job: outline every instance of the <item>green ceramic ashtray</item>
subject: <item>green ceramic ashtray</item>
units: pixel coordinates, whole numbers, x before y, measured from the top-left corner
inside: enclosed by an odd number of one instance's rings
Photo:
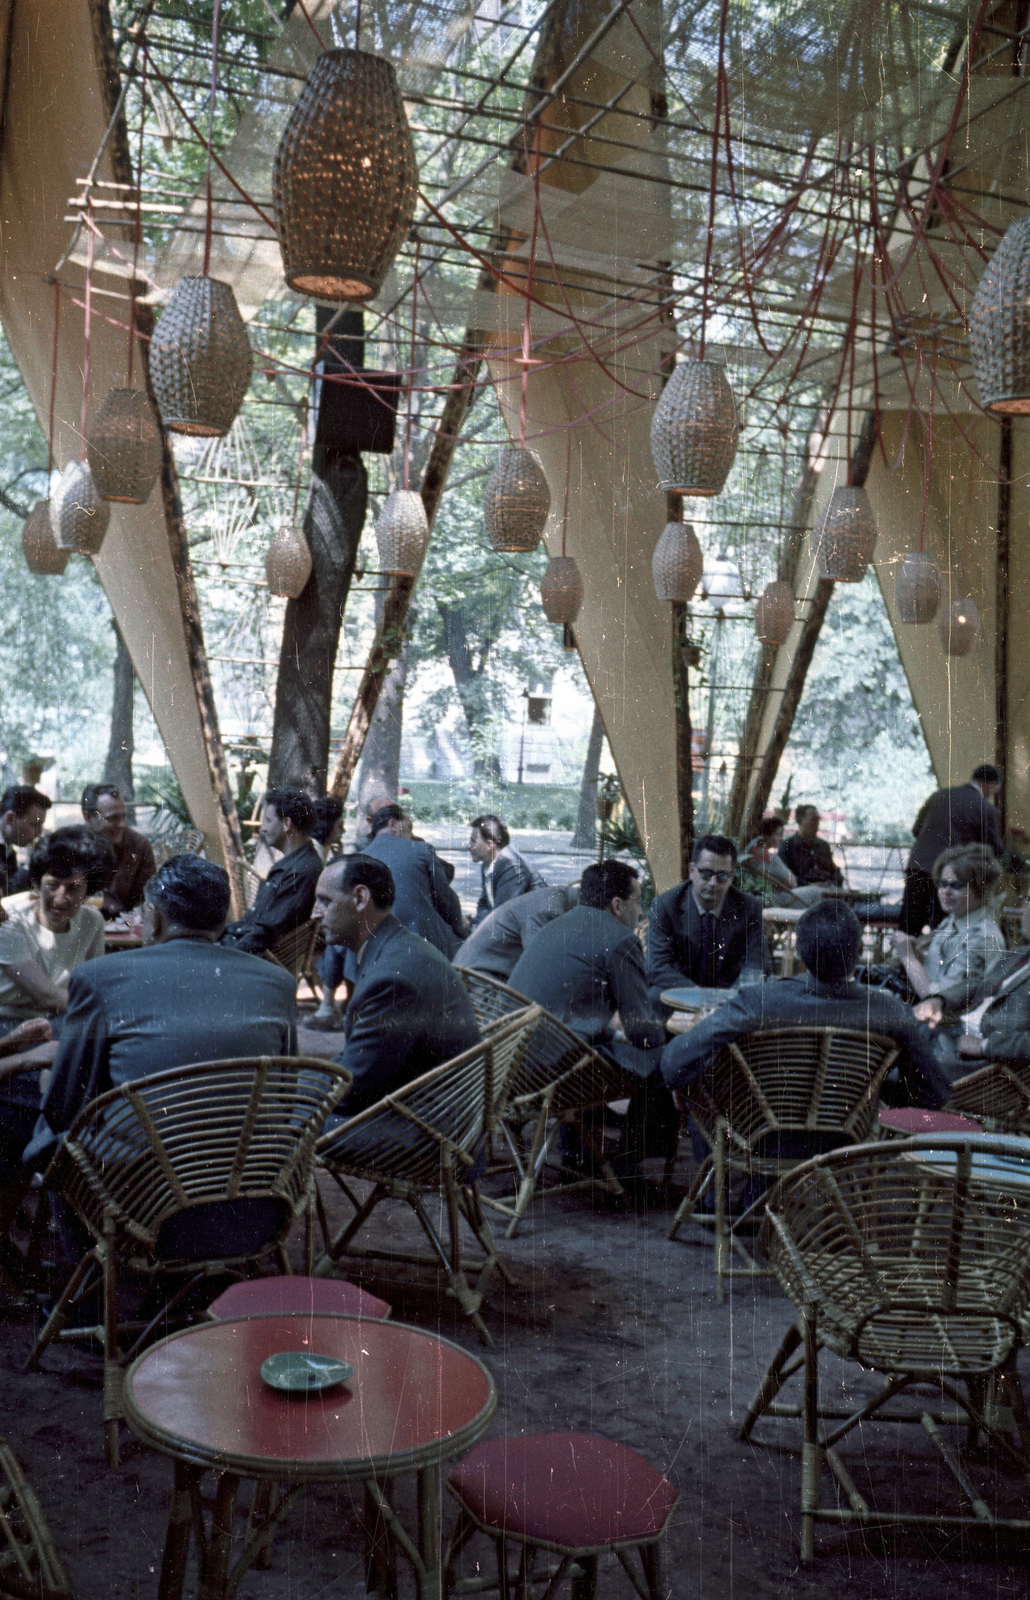
[[[263,1363],[260,1370],[263,1380],[272,1387],[283,1392],[319,1392],[345,1382],[353,1376],[354,1368],[345,1362],[326,1355],[297,1351],[283,1351],[271,1355]]]

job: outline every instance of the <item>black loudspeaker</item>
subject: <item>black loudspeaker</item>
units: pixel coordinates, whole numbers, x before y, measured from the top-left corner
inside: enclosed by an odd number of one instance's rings
[[[316,308],[316,326],[320,348],[315,371],[321,378],[315,439],[316,448],[350,454],[365,452],[389,454],[394,448],[397,410],[403,383],[402,374],[364,371],[363,317],[361,311],[332,311],[320,306]],[[325,330],[331,321],[333,329],[326,335]]]

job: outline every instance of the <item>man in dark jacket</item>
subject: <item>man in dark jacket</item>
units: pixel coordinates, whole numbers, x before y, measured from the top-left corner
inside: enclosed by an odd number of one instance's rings
[[[940,993],[932,992],[914,1007],[914,1016],[935,1031],[934,1046],[936,1057],[951,1081],[976,1070],[986,1060],[1010,1062],[1023,1066],[1030,1064],[1030,948],[1020,948],[997,955],[982,976],[970,979],[965,985],[949,985],[947,1004]],[[1023,937],[1030,943],[1030,899],[1023,906],[1021,929]],[[961,1022],[940,1026],[946,1010],[953,1016],[961,1013]]]
[[[428,843],[410,837],[410,822],[398,804],[390,803],[377,811],[371,820],[372,839],[364,848],[364,854],[385,864],[389,869],[394,885],[393,913],[401,924],[433,945],[448,958],[452,958],[461,940],[464,921],[459,901],[448,880],[442,862]],[[346,976],[353,977],[348,964]]]
[[[276,861],[258,891],[253,905],[243,917],[225,927],[224,941],[248,952],[258,954],[271,949],[282,936],[292,931],[310,918],[317,881],[322,869],[322,859],[311,838],[317,819],[313,801],[299,790],[277,789],[266,793],[260,837],[270,848],[283,851],[282,858]]]
[[[518,896],[546,886],[543,878],[521,855],[511,842],[508,829],[495,814],[474,818],[470,828],[469,855],[481,865],[482,886],[475,914],[469,925],[474,928],[493,910]]]
[[[354,1080],[336,1114],[354,1115],[396,1089],[471,1048],[481,1038],[471,1001],[458,972],[434,946],[405,928],[392,913],[394,886],[389,868],[381,861],[363,852],[331,863],[319,878],[313,914],[330,943],[344,946],[355,955],[357,974],[345,1017],[345,1048],[337,1060],[351,1072]]]
[[[0,797],[0,896],[12,895],[29,887],[27,868],[19,868],[14,846],[25,846],[33,844],[42,831],[47,811],[52,803],[50,798],[28,785],[14,785],[6,789]]]
[[[647,977],[652,1004],[659,1005],[661,992],[678,987],[730,988],[737,982],[744,968],[760,976],[766,962],[761,900],[731,887],[737,861],[736,843],[720,835],[704,835],[694,842],[689,878],[656,898],[651,909],[648,934]]]
[[[795,808],[796,832],[782,842],[778,854],[801,886],[821,885],[830,888],[843,886],[843,875],[834,862],[830,845],[827,841],[818,837],[820,815],[817,805],[803,804]]]
[[[578,901],[578,885],[539,888],[509,900],[489,914],[474,930],[454,956],[455,964],[506,982],[528,943],[545,924],[564,914]]]
[[[933,874],[934,864],[943,851],[955,845],[980,842],[1000,857],[1003,849],[994,802],[1000,785],[1000,773],[994,765],[983,764],[974,771],[968,783],[937,791],[924,802],[913,824],[912,831],[916,841],[905,869],[905,885],[899,925],[902,932],[918,937],[927,923],[933,928],[945,914],[938,901]]]

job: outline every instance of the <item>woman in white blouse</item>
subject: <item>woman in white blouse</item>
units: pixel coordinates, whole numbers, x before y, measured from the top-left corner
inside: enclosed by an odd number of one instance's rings
[[[934,932],[922,961],[915,952],[915,940],[901,932],[894,937],[894,947],[918,1001],[933,993],[942,999],[947,1010],[952,988],[957,996],[966,992],[970,983],[982,977],[990,963],[1006,949],[1003,933],[984,903],[1001,874],[1001,866],[994,853],[981,844],[949,847],[936,860],[933,873],[940,903],[946,915]]]

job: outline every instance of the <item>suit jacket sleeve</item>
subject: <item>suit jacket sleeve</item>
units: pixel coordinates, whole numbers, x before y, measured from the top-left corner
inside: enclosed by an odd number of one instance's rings
[[[983,815],[984,825],[983,836],[985,845],[993,851],[999,858],[1003,855],[1004,847],[998,828],[997,813],[995,807],[985,800],[983,806]]]
[[[280,873],[273,871],[260,887],[253,906],[244,918],[227,926],[225,937],[245,952],[259,954],[271,948],[281,936],[297,927],[309,917],[314,899],[314,886],[307,874],[288,871]]]
[[[746,947],[743,968],[764,971],[767,965],[766,957],[767,951],[761,902],[755,897],[748,897],[745,915],[746,919],[745,926]]]
[[[74,970],[69,981],[69,1001],[48,1090],[42,1106],[42,1115],[54,1133],[63,1133],[69,1128],[82,1107],[111,1087],[107,1055],[108,1040],[106,1011],[88,967]]]
[[[1030,988],[1024,982],[984,1015],[981,1026],[984,1042],[984,1054],[986,1059],[1030,1063]]]
[[[726,1045],[761,1026],[761,1016],[754,1011],[752,1002],[745,991],[728,999],[687,1033],[674,1036],[664,1048],[661,1066],[663,1077],[669,1088],[683,1088],[710,1068],[721,1049]]]
[[[463,937],[464,921],[459,900],[445,872],[444,864],[434,851],[429,852],[429,863],[432,899],[435,907],[442,919],[449,925],[459,938]]]
[[[666,1037],[664,1025],[655,1015],[649,997],[641,947],[635,935],[631,934],[614,949],[610,970],[610,980],[618,1013],[627,1042],[640,1048],[653,1048],[663,1046]]]
[[[692,980],[688,978],[676,964],[673,921],[669,908],[662,896],[653,903],[649,918],[647,949],[647,983],[653,994],[675,987],[696,987]]]
[[[502,856],[497,859],[494,869],[494,909],[520,894],[521,875],[515,862]]]
[[[353,1082],[337,1109],[345,1115],[353,1115],[376,1102],[396,1087],[403,1067],[420,1033],[419,998],[415,986],[396,973],[388,973],[379,978],[374,978],[361,990],[352,1028],[338,1062],[352,1073]]]

